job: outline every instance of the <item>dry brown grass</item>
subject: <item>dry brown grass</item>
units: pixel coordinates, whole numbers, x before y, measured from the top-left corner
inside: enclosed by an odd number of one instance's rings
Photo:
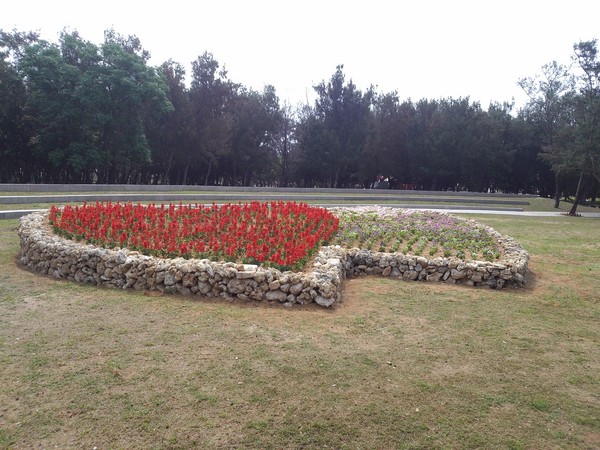
[[[600,230],[597,220],[560,217],[543,219],[485,216],[479,220],[519,240],[532,255],[532,277],[526,289],[495,291],[445,285],[370,278],[347,280],[342,305],[332,310],[311,307],[285,308],[167,296],[153,297],[53,280],[20,269],[13,260],[18,251],[15,220],[0,223],[0,448],[540,448],[600,448],[600,261],[598,257]]]

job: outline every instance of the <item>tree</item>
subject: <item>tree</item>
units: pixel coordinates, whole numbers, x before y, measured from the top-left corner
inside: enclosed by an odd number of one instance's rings
[[[170,102],[173,106],[172,110],[147,125],[149,142],[152,150],[152,162],[148,182],[154,182],[160,184],[168,184],[178,181],[175,173],[178,163],[184,160],[191,151],[192,147],[193,134],[191,105],[189,92],[185,84],[185,71],[182,65],[170,60],[159,66],[162,74],[166,81],[168,91],[167,95]]]
[[[369,88],[364,95],[353,83],[351,79],[347,84],[343,71],[343,65],[339,65],[328,83],[322,82],[314,87],[318,97],[315,103],[315,116],[323,124],[321,140],[322,151],[326,157],[326,163],[333,176],[329,183],[334,187],[340,187],[343,178],[347,183],[351,177],[356,175],[357,167],[361,162],[360,157],[363,151],[366,140],[369,124],[370,109],[373,97],[373,87]]]
[[[61,34],[59,45],[41,41],[25,47],[20,62],[28,92],[27,104],[31,115],[35,118],[34,151],[37,158],[45,163],[41,175],[41,180],[53,182],[138,182],[141,171],[150,160],[150,151],[146,137],[145,122],[153,116],[167,112],[171,107],[166,95],[166,86],[163,79],[155,69],[147,66],[147,53],[140,48],[137,38],[123,38],[111,31],[105,33],[105,43],[100,47],[81,39],[77,32]]]
[[[288,187],[290,182],[294,163],[292,159],[297,145],[296,132],[297,120],[296,122],[295,112],[288,103],[284,103],[279,112],[279,119],[277,123],[278,128],[275,135],[275,149],[277,156],[277,160],[279,171],[279,177],[278,184],[282,187]]]
[[[555,175],[554,207],[559,208],[562,186],[573,169],[572,159],[566,155],[567,150],[563,144],[565,140],[565,136],[571,124],[571,115],[570,111],[571,101],[574,94],[574,78],[567,67],[554,61],[543,66],[541,76],[525,78],[521,79],[518,84],[529,97],[529,101],[522,114],[537,126],[541,132],[542,138],[542,147],[543,151],[540,155],[541,159],[550,164]]]
[[[595,179],[596,183],[600,182],[600,174],[598,164],[600,157],[600,61],[597,48],[597,40],[581,42],[574,45],[575,59],[583,73],[579,78],[579,94],[574,98],[575,134],[575,150],[572,157],[580,172],[574,202],[568,215],[576,215],[577,208],[586,195],[586,188],[590,187]]]
[[[507,192],[537,194],[543,197],[550,197],[555,194],[555,176],[551,169],[551,165],[540,157],[542,148],[540,143],[543,139],[543,133],[537,124],[528,118],[524,111],[520,110],[518,114],[510,120],[510,131],[507,137],[508,143],[514,150],[511,167],[508,171],[508,177],[506,188]]]
[[[35,153],[40,160],[46,162],[43,177],[45,181],[66,182],[90,181],[91,173],[100,160],[97,137],[101,119],[95,103],[95,76],[90,76],[90,72],[94,72],[99,60],[96,46],[82,40],[77,33],[69,34],[62,32],[59,45],[41,41],[25,48],[21,63],[21,67],[26,78],[28,91],[28,108],[36,120],[36,130],[33,139]]]
[[[190,170],[203,171],[203,175],[199,182],[207,185],[214,169],[228,155],[231,150],[232,115],[230,106],[233,100],[237,86],[227,78],[227,71],[223,68],[219,70],[219,63],[210,52],[205,52],[192,63],[192,79],[189,93],[191,116],[190,120],[191,134],[191,144],[182,162],[184,169],[182,174],[181,183],[186,185]]]
[[[298,141],[296,163],[294,169],[294,176],[297,185],[304,187],[313,187],[321,185],[321,182],[326,181],[330,171],[327,166],[326,159],[323,149],[326,148],[325,135],[325,127],[323,121],[318,118],[313,107],[307,105],[299,110],[299,117],[296,129],[296,140]]]
[[[278,97],[273,86],[266,85],[262,93],[249,89],[241,89],[236,96],[233,105],[233,114],[234,120],[232,134],[232,143],[230,159],[232,180],[234,184],[250,185],[255,177],[260,184],[272,184],[277,180],[276,165],[276,137],[281,119]]]
[[[435,100],[420,99],[414,106],[415,110],[412,126],[412,132],[413,136],[410,155],[411,162],[414,168],[413,177],[419,188],[432,189],[438,189],[439,183],[438,162],[442,163],[438,156],[444,158],[443,143],[439,141],[439,135],[442,124],[442,117],[439,111],[439,102]]]
[[[437,112],[435,116],[435,127],[429,131],[431,145],[427,155],[433,181],[432,189],[450,190],[455,189],[457,185],[462,185],[474,191],[483,191],[489,189],[493,183],[493,177],[496,172],[486,159],[494,153],[489,149],[493,144],[487,116],[478,103],[471,103],[469,97],[456,99],[451,98],[439,100],[437,104]]]
[[[1,100],[0,105],[0,156],[3,162],[0,168],[0,182],[26,182],[31,181],[35,163],[32,152],[31,140],[33,133],[31,116],[27,111],[27,90],[21,73],[17,65],[25,47],[37,41],[38,35],[34,33],[6,32],[0,30],[0,96]]]
[[[400,103],[397,92],[391,92],[375,96],[373,103],[370,125],[364,152],[360,159],[359,172],[363,187],[369,187],[378,174],[384,174],[402,183],[412,183],[412,164],[409,153],[410,145],[410,134],[414,116],[414,107],[410,101]]]
[[[102,87],[103,95],[98,98],[98,104],[104,116],[103,126],[100,132],[100,150],[104,163],[99,175],[101,182],[122,183],[136,182],[136,175],[142,167],[150,163],[150,152],[144,122],[148,114],[165,114],[173,108],[167,97],[167,86],[158,69],[147,66],[148,53],[142,49],[136,37],[123,38],[110,30],[105,33],[105,41],[100,48],[101,63],[98,69],[97,85]]]

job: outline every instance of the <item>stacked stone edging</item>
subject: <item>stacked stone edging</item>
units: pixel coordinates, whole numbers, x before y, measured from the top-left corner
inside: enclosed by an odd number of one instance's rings
[[[503,255],[501,259],[495,262],[474,260],[466,261],[456,258],[436,258],[430,259],[420,256],[413,256],[400,253],[391,253],[373,252],[356,248],[348,250],[347,256],[350,261],[346,276],[379,275],[386,277],[400,278],[404,280],[435,281],[473,286],[487,286],[491,288],[501,288],[507,285],[521,287],[525,285],[528,268],[529,254],[512,238],[502,235],[490,227],[484,227],[487,233],[493,236],[497,243],[503,250]]]
[[[62,238],[51,231],[48,222],[48,211],[31,213],[20,218],[20,262],[31,270],[57,278],[96,285],[144,291],[158,291],[170,294],[196,295],[282,303],[287,306],[312,303],[329,307],[341,301],[341,287],[343,278],[371,274],[410,280],[439,281],[497,288],[510,284],[521,286],[525,283],[528,255],[516,242],[489,229],[504,248],[504,257],[500,262],[466,261],[450,258],[430,259],[396,253],[372,252],[355,248],[349,250],[336,246],[323,246],[314,259],[311,268],[302,272],[281,271],[251,264],[220,263],[204,259],[165,259],[148,256],[125,249],[107,249]]]
[[[220,263],[204,259],[186,259],[182,258],[166,259],[143,255],[138,252],[125,249],[107,249],[62,238],[51,231],[48,222],[48,211],[29,214],[20,218],[20,262],[31,270],[57,278],[103,286],[146,291],[159,291],[171,294],[198,295],[284,303],[288,305],[314,303],[328,307],[341,300],[341,280],[345,272],[341,264],[346,252],[338,246],[325,247],[317,254],[311,272],[282,272],[278,270],[250,264]]]

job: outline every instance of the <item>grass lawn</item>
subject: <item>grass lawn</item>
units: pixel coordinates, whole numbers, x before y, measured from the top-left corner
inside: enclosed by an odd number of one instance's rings
[[[258,449],[305,448],[494,448],[529,449],[566,448],[595,449],[600,447],[600,225],[598,219],[559,217],[470,216],[518,240],[530,252],[532,277],[525,289],[492,290],[375,278],[346,280],[342,305],[330,310],[314,307],[266,307],[249,303],[199,300],[187,297],[151,296],[54,280],[24,271],[14,263],[18,251],[17,220],[0,221],[0,448],[254,448]]]

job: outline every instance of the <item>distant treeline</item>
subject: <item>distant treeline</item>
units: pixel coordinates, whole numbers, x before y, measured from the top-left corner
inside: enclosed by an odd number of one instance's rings
[[[582,182],[588,194],[598,190],[593,157],[598,156],[599,128],[591,122],[586,134],[581,131],[583,121],[581,107],[575,100],[592,94],[588,108],[598,108],[596,84],[586,93],[571,73],[555,63],[544,66],[542,76],[520,80],[521,85],[530,96],[530,105],[516,112],[510,103],[492,103],[486,110],[468,98],[401,100],[397,92],[381,93],[372,88],[359,90],[338,66],[330,79],[315,85],[316,99],[313,105],[282,105],[273,86],[266,85],[261,93],[231,80],[211,53],[204,53],[193,62],[189,81],[181,64],[170,60],[155,68],[148,65],[149,55],[135,36],[124,37],[110,29],[100,46],[85,40],[76,32],[62,32],[57,44],[41,40],[35,32],[0,31],[0,183],[105,183],[290,186],[305,187],[369,187],[379,174],[392,180],[391,186],[433,190],[460,190],[538,193],[543,195],[574,194]],[[586,149],[575,149],[585,138],[593,145]],[[592,164],[581,164],[587,151]]]

